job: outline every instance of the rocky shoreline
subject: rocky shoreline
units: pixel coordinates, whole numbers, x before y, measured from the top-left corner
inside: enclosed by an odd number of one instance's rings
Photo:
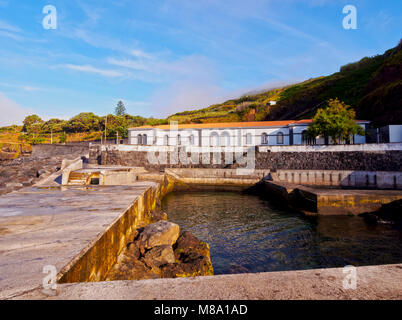
[[[0,195],[8,193],[22,188],[31,186],[46,177],[60,170],[60,167],[64,157],[61,156],[57,157],[48,158],[34,157],[25,157],[7,161],[0,162]]]
[[[159,220],[158,222],[147,225],[146,227],[137,229],[134,239],[128,243],[126,247],[120,255],[117,262],[108,275],[106,281],[121,280],[135,280],[184,277],[204,276],[213,275],[213,269],[210,257],[210,249],[208,244],[199,240],[193,235],[187,231],[180,233],[180,228],[177,224],[163,220]]]

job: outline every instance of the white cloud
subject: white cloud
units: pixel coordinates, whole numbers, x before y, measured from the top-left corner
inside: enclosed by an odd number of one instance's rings
[[[138,49],[135,49],[130,51],[131,55],[135,56],[133,57],[149,59],[154,59],[154,57],[153,55],[146,52],[142,50]]]
[[[33,113],[31,109],[24,108],[12,100],[7,97],[4,93],[0,92],[0,112],[2,116],[0,118],[0,126],[6,126],[16,124],[21,125],[23,121],[26,116]]]
[[[46,91],[44,90],[46,89],[38,87],[29,85],[12,84],[8,83],[0,82],[0,86],[4,87],[11,88],[21,89],[28,92],[42,91]]]
[[[119,77],[123,76],[123,74],[115,70],[111,70],[101,69],[94,67],[90,65],[80,65],[67,64],[60,66],[71,70],[73,70],[88,73],[93,73],[101,75],[107,77]]]
[[[21,32],[21,29],[6,22],[2,20],[0,20],[0,29],[12,32]]]
[[[227,94],[221,87],[213,85],[203,81],[176,81],[171,86],[157,90],[152,98],[151,109],[155,117],[165,117],[174,113],[182,111],[202,108],[218,102],[224,98]]]

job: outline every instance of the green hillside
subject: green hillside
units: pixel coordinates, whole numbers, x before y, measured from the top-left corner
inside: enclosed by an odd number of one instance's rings
[[[107,138],[127,137],[128,128],[146,125],[166,124],[170,120],[175,120],[181,123],[200,123],[225,122],[275,120],[296,120],[313,117],[317,109],[329,100],[337,98],[349,105],[356,111],[356,118],[363,120],[370,120],[377,126],[388,124],[402,124],[402,40],[398,46],[374,57],[366,57],[357,62],[340,67],[340,71],[329,76],[312,79],[299,83],[254,94],[250,94],[202,109],[177,113],[165,119],[146,118],[139,116],[132,116],[127,114],[119,115],[98,116],[89,112],[83,112],[68,120],[52,119],[44,121],[36,115],[31,115],[24,120],[24,126],[12,126],[0,128],[0,142],[47,143],[51,141],[61,142],[80,141],[89,141],[99,139],[106,132]],[[269,101],[277,101],[276,105],[271,105]]]
[[[256,94],[244,96],[238,99],[234,99],[199,110],[189,111],[178,113],[169,117],[170,120],[176,120],[181,123],[196,122],[194,123],[275,120],[312,118],[317,109],[329,99],[338,98],[356,110],[357,118],[372,121],[377,125],[392,124],[402,124],[402,40],[398,46],[387,51],[383,54],[372,57],[366,57],[357,62],[340,67],[340,71],[329,76],[311,79],[304,82]],[[270,100],[274,100],[278,103],[273,106],[268,105]]]

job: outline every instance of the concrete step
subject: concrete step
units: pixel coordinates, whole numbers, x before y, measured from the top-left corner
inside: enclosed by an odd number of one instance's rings
[[[86,183],[91,173],[85,172],[71,172],[69,178],[68,185],[86,185]]]

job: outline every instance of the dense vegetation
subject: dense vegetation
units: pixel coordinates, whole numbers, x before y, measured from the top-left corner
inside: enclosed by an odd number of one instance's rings
[[[312,79],[300,83],[266,91],[258,94],[248,95],[203,109],[178,113],[168,118],[183,122],[215,122],[265,120],[278,120],[312,118],[319,107],[323,106],[329,99],[339,99],[355,110],[357,119],[370,120],[376,125],[397,124],[402,124],[402,40],[398,46],[387,51],[382,55],[371,57],[366,57],[357,62],[340,67],[340,71],[329,76]],[[270,100],[278,101],[276,105],[269,105]]]
[[[370,120],[377,126],[402,123],[402,40],[398,46],[374,57],[366,57],[355,63],[351,63],[340,68],[340,71],[329,76],[312,79],[296,84],[252,94],[245,95],[237,99],[233,99],[198,110],[187,111],[174,114],[166,119],[145,118],[140,116],[133,116],[126,114],[126,109],[122,101],[118,102],[114,113],[103,117],[90,113],[81,113],[69,120],[51,119],[45,122],[38,115],[32,115],[26,118],[23,127],[15,126],[0,128],[0,141],[14,141],[18,139],[25,142],[36,143],[61,142],[98,140],[104,133],[106,124],[106,134],[108,138],[115,138],[117,133],[121,137],[126,137],[129,127],[164,124],[172,120],[182,123],[202,123],[248,121],[277,120],[312,118],[316,113],[318,109],[331,99],[338,99],[351,107],[359,120]],[[269,101],[277,101],[271,105]]]
[[[47,121],[42,120],[38,115],[31,115],[26,117],[22,126],[12,126],[0,128],[0,140],[5,141],[15,141],[15,135],[18,141],[36,144],[53,142],[55,143],[59,142],[61,143],[73,141],[85,141],[100,140],[105,134],[109,140],[117,137],[126,138],[128,134],[128,128],[146,125],[155,125],[167,123],[167,120],[156,119],[152,118],[146,118],[139,116],[132,116],[125,113],[125,106],[120,100],[115,110],[116,114],[111,114],[102,117],[98,116],[93,113],[80,113],[69,120],[51,119]]]
[[[329,140],[330,136],[336,145],[342,141],[350,143],[350,137],[357,134],[361,135],[365,135],[364,129],[354,121],[355,117],[355,111],[337,99],[330,99],[327,105],[322,108],[318,109],[312,123],[307,130],[307,135],[314,140],[318,136],[323,136],[327,145]]]

